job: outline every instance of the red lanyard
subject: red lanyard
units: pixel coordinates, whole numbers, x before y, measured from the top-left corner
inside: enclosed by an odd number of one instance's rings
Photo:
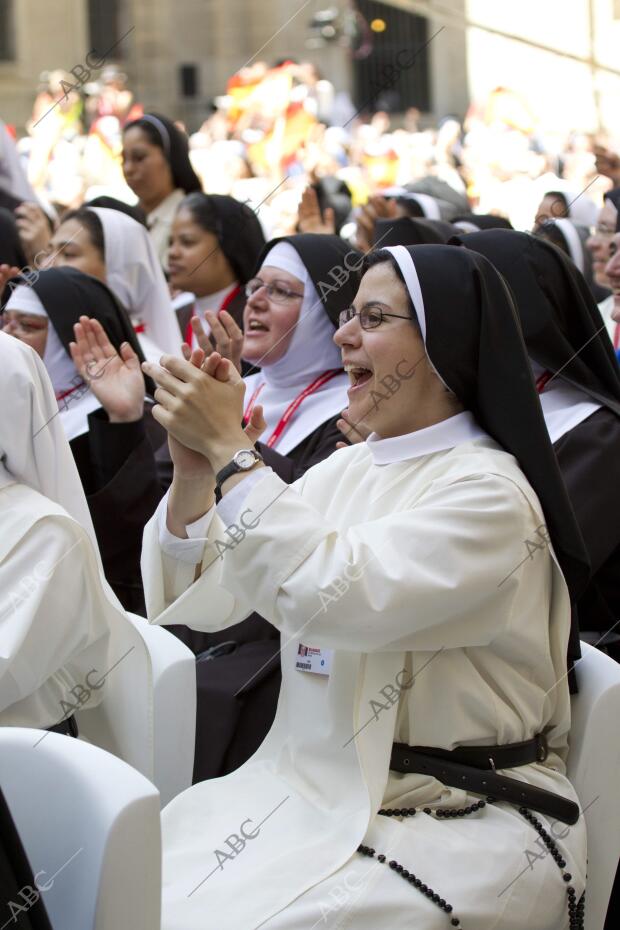
[[[217,312],[219,313],[227,308],[232,301],[238,294],[241,290],[241,285],[236,285],[225,298]],[[191,320],[196,314],[195,304],[194,306],[190,320],[187,325],[185,335],[185,341],[190,347],[192,346],[193,332],[191,325]]]
[[[79,389],[85,386],[85,381],[81,381],[80,383],[69,389],[65,391],[56,394],[56,398],[57,402],[59,402]]]
[[[146,327],[143,321],[139,323],[135,324],[134,323],[133,328],[135,333],[138,334],[143,333],[146,331]]]
[[[289,422],[305,398],[316,392],[319,388],[337,375],[342,374],[342,369],[327,370],[303,390],[291,403],[287,408],[266,443],[268,447],[272,448],[279,439],[286,428]],[[244,415],[244,422],[248,422],[255,404],[257,398],[265,383],[261,382],[253,393],[247,406]]]
[[[542,393],[546,385],[552,377],[551,372],[545,371],[536,381],[536,389],[539,395]]]
[[[614,334],[614,339],[613,341],[614,349],[620,348],[620,323],[616,323]]]

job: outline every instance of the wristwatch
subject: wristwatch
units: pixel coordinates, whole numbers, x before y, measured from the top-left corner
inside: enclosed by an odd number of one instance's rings
[[[242,449],[235,453],[231,461],[220,470],[216,475],[216,480],[215,495],[218,502],[221,498],[221,486],[228,478],[237,473],[244,472],[251,470],[259,461],[263,461],[263,457],[257,451],[254,447],[246,449]]]

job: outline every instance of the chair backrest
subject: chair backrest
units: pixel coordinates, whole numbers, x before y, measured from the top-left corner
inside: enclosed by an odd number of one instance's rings
[[[145,618],[128,613],[113,632],[110,672],[106,678],[102,701],[97,707],[76,713],[80,733],[89,741],[109,751],[130,764],[152,781],[160,791],[162,807],[192,783],[196,718],[196,676],[194,655],[178,638],[163,628],[150,625]]]
[[[0,783],[49,915],[54,930],[119,930],[125,926],[137,930],[153,930],[160,927],[161,895],[161,842],[159,797],[156,788],[139,773],[114,756],[83,741],[53,733],[42,734],[40,730],[7,727],[0,729]]]
[[[572,698],[572,719],[567,774],[579,797],[586,822],[588,851],[588,861],[585,918],[585,930],[603,930],[608,904],[620,854],[620,728],[620,666],[611,658],[590,645],[581,642],[582,658],[576,666],[579,693]]]
[[[129,615],[145,642],[151,658],[153,683],[154,741],[154,772],[152,780],[160,792],[162,807],[182,791],[191,786],[194,763],[197,704],[196,661],[193,652],[171,633],[162,627],[150,624],[143,618],[136,615]]]

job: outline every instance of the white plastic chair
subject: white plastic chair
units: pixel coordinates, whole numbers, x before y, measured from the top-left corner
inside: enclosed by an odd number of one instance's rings
[[[620,732],[617,727],[620,716],[620,667],[613,659],[586,643],[581,642],[582,658],[576,665],[579,693],[572,698],[572,718],[567,774],[579,797],[586,821],[588,854],[585,918],[585,930],[603,930],[607,910],[620,853]]]
[[[151,780],[160,791],[162,807],[192,784],[196,718],[196,676],[194,655],[179,639],[165,629],[150,625],[145,618],[127,613],[114,630],[110,654],[111,670],[107,676],[102,702],[95,708],[75,713],[81,737],[121,758]]]
[[[142,636],[149,650],[152,666],[153,686],[154,738],[154,772],[153,781],[160,792],[162,807],[192,784],[194,760],[197,704],[196,661],[193,652],[165,628],[149,624],[145,618],[129,614],[130,618]]]
[[[146,778],[113,755],[77,739],[49,732],[42,741],[40,730],[10,727],[0,728],[0,782],[54,930],[159,930],[161,917],[161,847],[159,792]]]

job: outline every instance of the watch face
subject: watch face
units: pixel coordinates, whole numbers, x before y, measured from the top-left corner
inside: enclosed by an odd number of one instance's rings
[[[249,450],[242,450],[235,454],[234,459],[235,463],[240,469],[245,470],[249,469],[256,463],[256,457],[254,453]]]

